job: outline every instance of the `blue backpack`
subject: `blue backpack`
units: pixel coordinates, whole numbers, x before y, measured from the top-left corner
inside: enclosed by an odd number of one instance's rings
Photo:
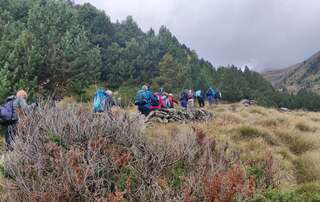
[[[215,97],[216,95],[216,93],[214,89],[210,88],[209,89],[207,93],[208,98],[210,96]]]
[[[100,89],[96,91],[94,98],[93,104],[93,108],[94,112],[103,112],[105,110],[106,104],[108,97],[107,93],[102,89]]]
[[[146,95],[146,91],[144,90],[139,90],[137,93],[136,97],[135,98],[135,105],[143,105],[147,104]]]
[[[201,93],[202,94],[201,90],[197,90],[195,94],[197,98],[198,97],[201,97]]]
[[[6,103],[0,106],[0,118],[3,124],[4,123],[9,123],[11,121],[15,121],[14,112],[14,110],[13,103],[16,98],[15,96],[10,96],[10,97],[6,99]]]

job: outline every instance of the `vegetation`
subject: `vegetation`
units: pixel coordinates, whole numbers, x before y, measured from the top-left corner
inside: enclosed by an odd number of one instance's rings
[[[274,109],[269,109],[257,106],[251,107],[245,107],[239,104],[219,104],[211,109],[215,115],[213,120],[203,123],[194,123],[193,127],[200,128],[207,136],[212,138],[218,143],[216,147],[223,148],[226,142],[233,151],[238,151],[240,160],[245,165],[245,169],[247,176],[254,176],[256,188],[254,196],[249,200],[262,202],[273,201],[308,201],[312,202],[319,201],[320,165],[319,151],[320,145],[319,128],[320,118],[318,120],[319,112],[312,112],[296,111],[284,113]],[[177,133],[187,133],[191,127],[187,125],[167,124],[165,125],[157,125],[146,130],[147,135],[156,138],[162,138],[170,136]]]
[[[264,167],[260,177],[259,184],[255,185],[255,177],[245,170],[249,167],[238,160],[239,153],[227,145],[220,147],[220,143],[209,137],[200,128],[195,127],[187,133],[179,131],[169,138],[150,138],[143,133],[143,124],[140,117],[128,116],[127,112],[117,109],[111,114],[95,114],[81,105],[70,105],[63,107],[42,106],[30,117],[24,117],[20,119],[19,128],[13,151],[4,155],[3,168],[0,167],[2,190],[0,196],[2,201],[146,201],[178,201],[195,199],[199,201],[227,201],[236,200],[241,201],[251,199],[257,188],[274,185],[273,178],[268,173],[272,166]],[[263,162],[269,162],[263,165],[272,165],[272,158],[267,157]]]
[[[56,108],[44,105],[31,117],[24,117],[20,120],[19,131],[14,151],[7,154],[0,163],[1,200],[17,201],[26,200],[53,201],[57,199],[64,201],[80,200],[93,201],[101,200],[118,201],[125,200],[129,201],[146,200],[157,201],[161,200],[174,201],[308,201],[319,201],[320,165],[319,152],[320,140],[318,135],[319,125],[318,113],[301,111],[282,113],[273,109],[258,107],[245,107],[241,105],[226,105],[222,104],[211,109],[215,114],[214,120],[188,124],[154,124],[146,128],[139,117],[127,114],[124,110],[114,109],[111,114],[95,115],[83,105],[62,105]],[[304,125],[313,130],[302,130],[296,125]]]
[[[177,93],[186,88],[206,90],[210,85],[222,91],[224,101],[235,102],[245,98],[257,100],[260,105],[266,106],[287,107],[292,109],[303,108],[310,110],[320,110],[319,96],[303,90],[297,95],[292,95],[275,91],[269,82],[265,80],[257,73],[246,68],[242,70],[234,66],[214,68],[211,63],[201,58],[192,50],[179,42],[176,37],[163,25],[157,34],[152,28],[145,34],[129,15],[125,21],[112,23],[106,14],[89,4],[77,5],[68,0],[1,0],[0,7],[0,100],[13,93],[18,89],[23,88],[28,90],[31,98],[41,97],[50,95],[55,98],[73,95],[80,101],[86,101],[90,97],[89,93],[94,91],[94,87],[101,84],[109,86],[109,88],[130,94],[130,98],[122,94],[124,103],[127,104],[131,102],[133,91],[146,82],[152,84],[153,88],[165,87],[166,91]]]

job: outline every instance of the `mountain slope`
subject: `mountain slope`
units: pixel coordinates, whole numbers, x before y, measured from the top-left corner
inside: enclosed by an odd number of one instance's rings
[[[302,62],[288,67],[283,69],[278,70],[270,71],[263,73],[264,78],[268,80],[272,83],[275,88],[280,89],[286,89],[290,92],[296,93],[302,89],[307,89],[320,94],[320,52],[318,52],[312,56],[308,59]]]

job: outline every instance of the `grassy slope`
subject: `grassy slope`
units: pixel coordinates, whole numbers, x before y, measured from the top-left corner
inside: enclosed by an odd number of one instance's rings
[[[227,141],[231,147],[240,151],[240,157],[243,161],[250,160],[260,160],[264,158],[267,152],[272,152],[274,159],[274,166],[276,173],[276,179],[279,183],[280,189],[286,191],[301,187],[300,185],[305,184],[304,188],[310,186],[310,183],[315,181],[320,182],[320,113],[299,111],[289,112],[280,112],[274,109],[267,109],[259,106],[251,107],[245,107],[238,104],[221,104],[208,110],[215,112],[215,118],[208,122],[189,124],[155,124],[151,125],[145,129],[146,134],[154,138],[166,138],[170,141],[170,137],[176,134],[190,131],[192,126],[198,127],[202,129],[210,136],[216,139],[222,148]],[[129,109],[130,113],[135,113],[135,109]]]
[[[214,120],[204,123],[193,124],[205,130],[207,134],[222,142],[227,142],[233,147],[241,152],[241,159],[244,160],[254,159],[258,160],[264,157],[267,152],[272,152],[274,159],[274,166],[276,169],[276,177],[280,185],[280,189],[287,190],[293,188],[297,185],[317,180],[320,180],[320,113],[298,111],[292,112],[280,112],[274,109],[268,109],[256,106],[247,108],[236,104],[230,105],[222,104],[211,109],[215,114]],[[190,125],[185,125],[170,124],[166,125],[155,125],[147,129],[147,133],[155,137],[163,137],[166,135],[173,135],[180,130],[190,130]]]

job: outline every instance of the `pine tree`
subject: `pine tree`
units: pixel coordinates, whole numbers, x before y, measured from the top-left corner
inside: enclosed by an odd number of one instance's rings
[[[160,76],[156,79],[156,83],[158,87],[162,87],[167,91],[174,92],[178,92],[184,87],[183,85],[185,81],[186,77],[186,73],[185,70],[182,65],[176,62],[172,56],[168,52],[159,63],[160,72]]]

